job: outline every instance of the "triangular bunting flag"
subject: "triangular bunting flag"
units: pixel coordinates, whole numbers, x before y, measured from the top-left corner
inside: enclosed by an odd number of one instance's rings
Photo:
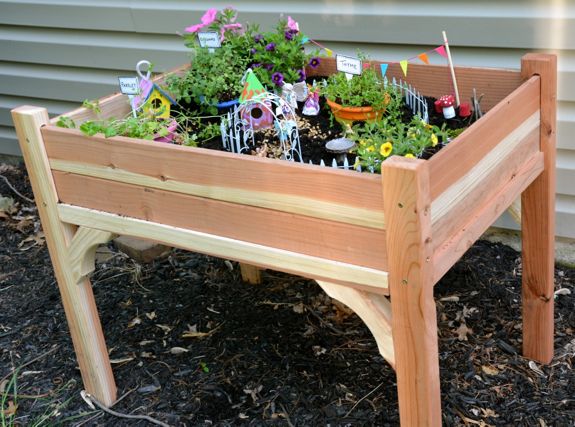
[[[403,72],[404,76],[407,76],[408,60],[402,60],[401,62],[400,60],[400,65]]]
[[[442,57],[447,58],[447,54],[444,46],[442,45],[434,49],[437,53],[441,55]]]
[[[388,65],[389,64],[382,64],[384,63],[380,64],[381,70],[381,74],[382,78],[385,77],[386,71],[387,73]]]
[[[325,52],[328,57],[332,57],[333,55],[333,51],[329,49],[325,48],[324,47]]]
[[[429,65],[429,61],[428,57],[426,53],[421,53],[423,54],[418,55],[418,58],[423,62],[428,65]]]
[[[240,103],[244,103],[264,93],[265,89],[262,84],[254,73],[251,69],[249,69],[246,76],[243,89],[239,101]]]

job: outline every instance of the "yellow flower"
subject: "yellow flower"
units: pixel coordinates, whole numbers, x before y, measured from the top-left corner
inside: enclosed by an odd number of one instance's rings
[[[381,145],[380,150],[380,154],[385,157],[387,157],[391,154],[393,147],[391,143],[391,142],[388,141]]]
[[[374,152],[375,150],[374,146],[372,145],[370,146],[368,146],[367,149],[368,152]]]
[[[408,153],[403,157],[408,158],[415,158],[415,157],[412,153]]]
[[[361,146],[365,145],[366,143],[366,141],[364,140],[360,140],[359,143]]]
[[[435,147],[438,143],[438,139],[436,135],[434,134],[432,134],[431,137],[432,146]]]

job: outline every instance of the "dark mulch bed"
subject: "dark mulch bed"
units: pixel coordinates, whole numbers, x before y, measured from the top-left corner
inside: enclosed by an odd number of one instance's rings
[[[379,355],[373,338],[358,318],[330,300],[312,281],[271,271],[265,273],[263,286],[242,284],[237,264],[184,251],[172,251],[168,257],[148,265],[139,265],[111,247],[91,277],[122,400],[113,409],[125,414],[147,414],[170,425],[209,426],[248,425],[349,426],[398,425],[398,412],[394,373]],[[572,425],[575,421],[575,308],[575,270],[556,268],[556,287],[572,291],[556,297],[556,356],[548,367],[521,358],[520,255],[508,247],[479,241],[436,287],[438,310],[443,420],[445,425]],[[16,196],[0,178],[0,195],[13,197],[18,203],[13,211],[0,214],[0,388],[6,409],[10,400],[17,404],[15,425],[149,425],[142,421],[120,418],[90,409],[80,396],[82,385],[53,273],[33,205]],[[25,195],[31,197],[23,170],[1,166],[1,174]],[[8,383],[12,369],[18,367],[16,400]]]

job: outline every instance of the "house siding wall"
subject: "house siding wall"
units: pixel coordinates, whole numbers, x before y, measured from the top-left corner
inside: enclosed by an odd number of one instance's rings
[[[575,73],[575,3],[564,1],[525,1],[515,0],[459,2],[392,1],[387,3],[372,1],[293,1],[280,3],[252,0],[236,2],[242,21],[274,24],[281,13],[292,15],[311,38],[339,53],[353,54],[359,49],[375,58],[392,61],[410,58],[441,44],[441,29],[448,32],[455,65],[518,68],[521,56],[530,51],[557,52],[559,61],[557,183],[557,235],[575,239]],[[176,32],[199,20],[204,10],[210,7],[220,8],[229,5],[228,1],[193,2],[181,0],[162,1],[90,0],[30,0],[8,1],[0,0],[0,154],[18,155],[19,151],[9,111],[18,105],[31,104],[46,106],[52,116],[73,109],[84,99],[95,99],[117,90],[117,76],[131,74],[137,61],[147,59],[154,63],[156,71],[164,71],[186,62],[186,52]],[[432,63],[445,63],[439,55],[429,55]],[[503,219],[501,225],[512,226],[510,221]]]

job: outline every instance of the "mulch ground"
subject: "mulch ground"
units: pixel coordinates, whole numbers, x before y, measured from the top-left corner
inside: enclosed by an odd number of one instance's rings
[[[173,249],[166,258],[142,266],[111,246],[102,249],[92,281],[121,399],[112,409],[126,415],[147,415],[172,426],[287,426],[398,426],[398,411],[394,372],[381,357],[369,331],[355,315],[326,296],[313,281],[268,270],[261,286],[245,285],[241,280],[237,263]],[[555,357],[547,367],[521,357],[521,257],[507,246],[478,241],[436,286],[443,414],[443,425],[567,426],[575,424],[575,270],[556,268]],[[6,181],[0,178],[0,196],[14,198],[15,206],[0,211],[0,397],[6,425],[145,426],[148,422],[111,415],[89,407],[81,397],[82,384],[60,299],[34,205],[15,194]],[[32,197],[24,170],[1,164],[0,172],[23,196]]]

